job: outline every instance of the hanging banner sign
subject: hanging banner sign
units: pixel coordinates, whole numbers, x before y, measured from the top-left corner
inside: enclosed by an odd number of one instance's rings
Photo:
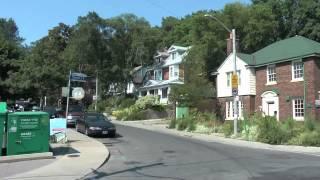
[[[71,73],[70,81],[71,81],[86,82],[87,76],[86,74],[80,73]]]

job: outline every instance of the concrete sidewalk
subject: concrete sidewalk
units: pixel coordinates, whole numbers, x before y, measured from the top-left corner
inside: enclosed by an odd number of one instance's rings
[[[185,137],[190,138],[201,140],[209,142],[213,142],[243,147],[260,149],[273,150],[285,152],[297,153],[318,156],[320,156],[320,147],[309,147],[290,145],[272,145],[258,142],[246,141],[245,140],[228,138],[223,137],[219,134],[209,134],[211,135],[194,133],[183,131],[179,131],[175,129],[167,129],[168,121],[159,119],[160,120],[153,120],[131,121],[119,121],[114,118],[109,116],[113,123],[117,124],[130,126],[159,132],[164,133]]]
[[[105,145],[94,139],[86,136],[75,131],[69,128],[67,131],[68,142],[64,145],[58,144],[53,145],[53,147],[58,154],[54,155],[58,158],[51,163],[42,167],[23,173],[4,178],[5,179],[38,180],[42,179],[49,180],[60,180],[78,179],[90,173],[98,168],[106,161],[109,156],[109,152]]]

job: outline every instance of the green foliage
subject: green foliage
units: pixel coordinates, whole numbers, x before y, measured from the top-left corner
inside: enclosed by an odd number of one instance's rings
[[[304,127],[306,131],[314,131],[316,128],[316,124],[314,120],[307,118],[304,123]]]
[[[169,127],[167,128],[172,129],[176,128],[176,120],[177,119],[173,118],[170,120]]]
[[[225,137],[228,137],[233,134],[234,128],[232,122],[225,122],[223,125],[222,131],[223,131]]]
[[[158,105],[159,104],[158,97],[154,96],[144,96],[142,97],[141,97],[136,101],[135,106],[140,109],[146,109],[155,105]]]
[[[289,137],[286,131],[285,131],[281,128],[280,124],[275,117],[265,116],[262,121],[258,121],[257,126],[258,124],[258,133],[257,140],[261,142],[272,144],[279,144],[287,142]]]
[[[183,131],[181,130],[186,130],[190,132],[196,130],[196,123],[194,119],[190,117],[184,117],[186,118],[181,118],[176,120],[177,128],[178,130]]]
[[[292,138],[289,142],[289,144],[299,145],[308,146],[320,146],[320,132],[318,131],[306,131],[300,134],[296,137]]]

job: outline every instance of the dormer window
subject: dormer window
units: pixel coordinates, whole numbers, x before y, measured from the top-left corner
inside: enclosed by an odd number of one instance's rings
[[[172,56],[173,61],[176,57],[176,52],[173,52],[172,55]]]

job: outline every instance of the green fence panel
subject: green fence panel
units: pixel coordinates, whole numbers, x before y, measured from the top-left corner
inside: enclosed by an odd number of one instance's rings
[[[187,117],[189,116],[189,107],[178,107],[177,105],[176,110],[176,119]]]

